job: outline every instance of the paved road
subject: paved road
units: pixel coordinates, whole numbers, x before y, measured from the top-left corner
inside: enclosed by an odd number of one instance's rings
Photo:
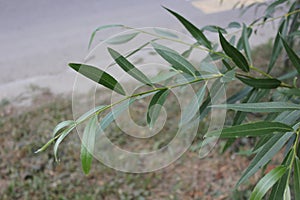
[[[101,25],[114,23],[123,24],[135,27],[149,27],[153,26],[164,27],[184,31],[181,25],[159,5],[164,5],[179,12],[199,26],[203,26],[209,24],[214,24],[225,26],[231,21],[247,21],[249,22],[255,18],[251,13],[240,18],[239,11],[223,11],[218,13],[206,14],[192,5],[190,1],[180,0],[90,0],[85,1],[79,0],[68,0],[64,1],[58,0],[16,0],[12,1],[0,0],[0,25],[1,29],[0,36],[0,99],[5,98],[12,98],[24,92],[29,85],[38,85],[42,87],[48,87],[55,93],[70,92],[72,88],[75,75],[67,66],[68,61],[81,61],[87,53],[87,45],[90,34],[97,27]],[[263,38],[272,36],[268,33],[259,36]]]

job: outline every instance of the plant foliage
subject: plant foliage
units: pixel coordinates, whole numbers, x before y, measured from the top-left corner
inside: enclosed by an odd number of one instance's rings
[[[284,148],[287,152],[281,164],[263,176],[253,189],[250,199],[257,200],[269,195],[271,199],[290,199],[292,190],[296,200],[300,198],[300,149],[299,144],[300,90],[296,82],[297,77],[300,73],[300,60],[296,44],[299,38],[299,1],[287,0],[279,0],[268,3],[255,3],[247,7],[240,5],[245,11],[256,6],[257,8],[264,7],[264,15],[249,25],[232,22],[225,28],[212,25],[199,28],[175,11],[165,8],[169,13],[175,17],[195,40],[193,44],[187,44],[187,49],[181,54],[159,42],[163,40],[168,40],[175,43],[180,41],[176,35],[159,29],[155,29],[156,38],[126,55],[121,55],[112,46],[124,44],[139,35],[147,33],[122,25],[108,25],[97,28],[90,37],[89,48],[92,44],[96,33],[102,29],[115,28],[123,28],[136,31],[135,33],[122,35],[112,38],[107,41],[109,53],[118,66],[135,79],[151,88],[150,90],[132,94],[128,96],[120,83],[111,75],[95,66],[91,66],[83,63],[70,63],[69,66],[76,71],[91,80],[124,96],[122,100],[111,104],[97,107],[75,120],[63,121],[54,128],[52,139],[36,152],[43,151],[54,142],[54,154],[56,158],[59,145],[78,124],[88,122],[83,135],[81,154],[82,166],[84,173],[88,174],[91,167],[94,142],[97,131],[106,129],[119,115],[110,113],[99,121],[98,117],[107,110],[115,107],[118,113],[122,112],[127,109],[132,102],[147,96],[151,97],[146,114],[148,126],[152,128],[155,124],[163,106],[172,88],[179,88],[189,85],[196,85],[212,79],[217,80],[211,88],[210,94],[206,95],[206,85],[202,86],[182,113],[180,125],[185,124],[195,119],[202,120],[207,117],[211,109],[224,109],[231,110],[234,114],[232,124],[228,124],[223,130],[215,130],[205,134],[204,139],[218,137],[227,140],[226,149],[238,138],[247,137],[256,137],[256,143],[251,150],[254,157],[236,185],[239,186],[260,170],[266,167],[272,158]],[[266,70],[255,67],[252,59],[250,37],[260,25],[271,22],[276,20],[280,21],[272,49],[270,60]],[[159,56],[170,65],[170,70],[164,74],[159,74],[155,77],[148,77],[130,61],[129,57],[146,47],[152,47]],[[214,71],[202,63],[194,64],[189,59],[190,53],[196,48],[207,51],[212,58],[222,66],[219,72],[202,75],[201,71]],[[222,104],[212,106],[212,100],[217,97],[220,83],[227,84],[236,81],[245,86],[230,97]],[[274,76],[270,73],[274,68],[279,56],[285,52],[294,69],[287,68],[284,75],[280,77]],[[205,30],[219,35],[219,41],[215,45],[205,34]],[[159,87],[155,84],[160,81],[167,81],[175,78],[178,84]],[[229,39],[231,29],[238,30],[240,37],[236,44],[234,36]],[[254,122],[246,116],[255,113],[261,113],[262,117]],[[287,8],[287,13],[281,16],[276,16],[276,10],[280,7]],[[178,74],[184,75],[183,79],[177,79]],[[215,50],[218,44],[220,51]]]

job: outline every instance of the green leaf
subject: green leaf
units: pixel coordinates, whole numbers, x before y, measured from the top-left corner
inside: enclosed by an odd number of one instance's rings
[[[242,34],[237,43],[236,47],[238,50],[242,50],[243,48],[243,34]],[[252,28],[248,28],[245,30],[247,35],[244,36],[247,36],[247,38],[250,38],[252,34]]]
[[[245,24],[243,24],[242,37],[243,49],[244,49],[249,62],[250,62],[250,64],[254,63],[252,62],[251,53],[251,49],[249,44],[248,35],[248,29]]]
[[[230,65],[226,60],[222,59],[223,66],[224,65],[227,69],[228,70],[232,70],[233,69]]]
[[[220,31],[219,32],[219,37],[221,45],[224,51],[233,61],[237,66],[238,67],[242,70],[246,72],[249,72],[249,66],[246,59],[245,58],[241,53],[226,40]]]
[[[300,75],[300,59],[296,53],[295,53],[293,49],[291,49],[286,41],[280,36],[282,43],[288,55],[288,56],[296,69]]]
[[[68,127],[75,124],[75,121],[71,120],[67,120],[67,121],[60,122],[54,129],[52,135],[52,137],[54,137],[59,133]]]
[[[169,31],[159,28],[154,28],[154,31],[159,35],[165,37],[177,38],[179,37],[175,34]]]
[[[165,71],[161,72],[152,78],[151,77],[151,82],[154,83],[161,83],[161,82],[169,79],[174,77],[180,73],[177,71],[171,70],[173,71],[167,71],[167,72]]]
[[[277,122],[266,122],[260,121],[262,122],[253,122],[251,123],[234,126],[213,131],[206,134],[205,137],[211,137],[230,138],[249,137],[253,137],[265,135],[276,132],[286,132],[291,131],[294,129],[293,128],[285,124]]]
[[[189,32],[198,42],[201,45],[203,45],[209,49],[212,49],[211,43],[205,36],[202,32],[202,31],[197,28],[197,27],[180,15],[173,11],[165,7],[162,7],[165,9],[177,18]]]
[[[162,106],[166,100],[167,97],[170,91],[167,88],[156,93],[151,100],[148,107],[147,116],[147,122],[151,128],[153,127],[158,117]]]
[[[125,92],[123,88],[117,81],[117,80],[107,73],[93,66],[84,64],[76,63],[69,63],[69,66],[76,71],[88,78],[120,94],[125,95]]]
[[[64,130],[58,138],[55,143],[54,148],[54,155],[56,162],[60,161],[58,160],[57,151],[58,153],[58,148],[60,144],[64,139],[75,127],[75,125],[71,126]]]
[[[279,87],[281,85],[281,81],[277,79],[265,78],[261,79],[246,77],[248,78],[244,78],[242,77],[237,75],[236,77],[241,81],[247,85],[248,85],[255,88],[267,89],[271,89]]]
[[[295,71],[288,72],[285,74],[279,77],[278,76],[278,80],[282,80],[280,81],[286,80],[292,78],[293,78],[298,75],[298,71],[297,70],[293,70]]]
[[[112,110],[101,120],[99,125],[100,131],[97,132],[97,134],[99,134],[103,132],[115,119],[127,109],[135,100],[144,98],[153,94],[156,91],[153,91],[153,92],[137,96],[126,100],[112,108]]]
[[[300,89],[296,88],[291,88],[293,89],[282,89],[277,91],[285,95],[291,95],[298,96],[299,98],[300,94]]]
[[[203,85],[191,100],[189,103],[183,110],[181,117],[180,125],[179,126],[186,124],[192,120],[198,111],[202,102],[204,98],[206,89],[206,85]]]
[[[171,64],[174,69],[183,71],[184,72],[193,76],[195,76],[195,75],[197,71],[191,63],[185,59],[185,58],[175,51],[167,47],[156,43],[152,43],[152,45],[156,52],[163,58],[168,62]]]
[[[139,33],[138,31],[137,33],[133,33],[121,35],[118,35],[114,37],[107,40],[106,41],[107,44],[115,45],[122,44],[128,42],[136,37]]]
[[[269,199],[276,200],[280,200],[284,199],[285,194],[287,189],[289,176],[290,172],[290,168],[288,168],[285,173],[280,179],[273,187],[271,192],[269,196]],[[283,162],[282,163],[283,166],[289,166],[290,162],[291,163],[293,155],[293,150],[290,150],[287,156],[285,157]]]
[[[287,132],[289,133],[281,134],[282,133],[276,134],[270,139],[267,142],[258,152],[251,162],[248,167],[243,174],[237,184],[237,186],[238,186],[254,174],[262,167],[266,165],[273,157],[273,156],[277,154],[284,145],[294,133],[292,132]]]
[[[268,71],[266,72],[270,73],[276,62],[282,50],[282,46],[280,42],[280,34],[285,35],[286,35],[287,29],[287,24],[288,26],[287,20],[283,20],[281,23],[276,36],[274,42],[272,50],[272,52],[270,60],[268,67]]]
[[[96,113],[98,113],[98,114],[107,108],[107,106],[103,105],[99,106],[98,106],[90,110],[79,117],[76,121],[76,123],[80,124],[81,123],[86,120],[86,119],[90,117]]]
[[[284,193],[283,200],[291,200],[291,194],[289,185],[286,185],[286,188]]]
[[[266,10],[265,11],[265,15],[268,16],[272,14],[275,10],[276,7],[281,4],[287,2],[286,0],[277,0],[275,1],[269,5],[268,6]]]
[[[92,43],[95,36],[98,31],[110,28],[120,27],[124,27],[123,25],[117,24],[113,24],[111,25],[107,25],[101,26],[94,30],[92,34],[91,35],[88,46],[88,50],[90,48]]]
[[[241,90],[238,92],[237,92],[231,96],[227,99],[227,103],[234,103],[242,99],[248,95],[252,90],[253,89],[247,86],[245,87]]]
[[[231,71],[227,71],[221,79],[222,84],[223,83],[227,83],[232,81],[235,80],[235,70],[229,70]]]
[[[230,22],[228,26],[226,27],[229,28],[238,28],[236,29],[240,28],[241,28],[241,27],[240,23],[236,22]]]
[[[298,157],[296,157],[294,161],[294,189],[295,199],[300,199],[300,161]]]
[[[212,25],[206,25],[208,26],[204,26],[201,30],[204,32],[205,31],[216,32],[221,31],[221,32],[226,34],[228,32],[226,30],[218,26]]]
[[[271,187],[284,175],[287,169],[287,167],[283,166],[278,166],[272,170],[261,179],[256,186],[253,191],[250,197],[250,200],[261,200]]]
[[[81,160],[82,168],[85,174],[88,174],[91,168],[92,160],[93,160],[93,156],[95,141],[95,137],[98,126],[98,121],[97,116],[93,116],[89,121],[86,127],[85,127],[82,139],[81,150],[80,158]]]
[[[289,110],[300,110],[300,105],[287,102],[262,102],[260,103],[252,103],[232,104],[228,104],[212,105],[211,107],[217,108],[228,109],[237,110],[245,112],[281,112]]]
[[[110,54],[117,64],[126,72],[134,78],[141,82],[146,84],[148,85],[152,85],[150,80],[149,80],[147,76],[138,69],[124,57],[121,54],[114,50],[110,48],[108,48],[108,50]]]

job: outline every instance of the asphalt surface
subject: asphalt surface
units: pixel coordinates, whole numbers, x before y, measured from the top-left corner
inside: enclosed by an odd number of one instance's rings
[[[76,76],[67,66],[67,63],[71,61],[82,61],[88,52],[87,47],[90,35],[94,29],[102,25],[109,24],[122,24],[138,28],[147,27],[163,27],[178,30],[176,31],[185,32],[181,24],[161,7],[161,4],[180,13],[195,24],[200,27],[211,24],[219,25],[225,27],[232,21],[240,21],[251,22],[255,17],[254,12],[250,12],[246,15],[239,17],[240,11],[236,10],[218,11],[208,14],[204,11],[192,5],[191,1],[177,0],[153,0],[149,1],[145,0],[90,0],[86,1],[78,0],[68,1],[50,0],[28,0],[24,1],[18,0],[12,1],[0,0],[0,67],[1,71],[0,76],[0,99],[10,99],[25,93],[31,85],[48,88],[54,93],[67,93],[72,91],[74,80]],[[273,31],[261,31],[254,40],[254,44],[258,44],[273,36]],[[105,31],[96,37],[96,41],[107,37],[112,33],[109,31]],[[201,4],[201,0],[199,0],[197,5]]]

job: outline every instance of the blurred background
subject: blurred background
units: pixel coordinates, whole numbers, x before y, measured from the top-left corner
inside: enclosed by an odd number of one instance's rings
[[[1,28],[0,37],[1,46],[0,51],[0,65],[1,69],[0,78],[0,99],[12,99],[20,96],[24,97],[27,90],[33,86],[37,86],[47,88],[52,92],[56,94],[69,92],[72,90],[75,74],[67,67],[67,63],[71,61],[82,61],[88,52],[88,43],[90,35],[97,27],[108,24],[122,24],[137,28],[148,27],[163,27],[177,30],[181,32],[185,32],[181,24],[161,7],[163,5],[180,13],[200,27],[207,25],[218,25],[225,28],[229,22],[233,21],[249,23],[255,19],[254,9],[241,16],[241,11],[238,9],[232,10],[232,8],[239,0],[226,0],[221,5],[219,0],[200,0],[196,1],[174,0],[170,1],[166,0],[137,1],[131,0],[126,0],[122,1],[114,0],[107,1],[103,0],[95,0],[83,1],[77,0],[71,1],[50,1],[44,0],[10,1],[0,0],[0,24]],[[272,37],[272,31],[260,31],[258,37],[254,38],[252,44],[257,44],[269,37]],[[95,43],[111,35],[111,30],[98,33]],[[255,0],[249,0],[245,3],[250,4]]]

